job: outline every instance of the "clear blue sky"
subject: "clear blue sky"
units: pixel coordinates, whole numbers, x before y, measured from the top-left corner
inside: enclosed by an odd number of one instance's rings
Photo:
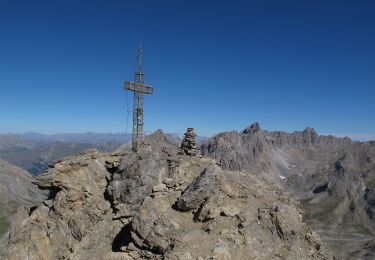
[[[34,1],[0,0],[0,132],[22,132],[33,131],[46,133],[67,132],[123,132],[126,127],[126,100],[122,82],[129,80],[140,39],[144,48],[144,67],[148,83],[155,86],[155,93],[145,99],[145,130],[162,128],[169,132],[184,132],[187,127],[195,127],[201,135],[207,135],[226,130],[240,130],[258,120],[264,129],[294,131],[310,126],[325,134],[375,136],[375,1],[298,1],[182,1],[94,1]]]

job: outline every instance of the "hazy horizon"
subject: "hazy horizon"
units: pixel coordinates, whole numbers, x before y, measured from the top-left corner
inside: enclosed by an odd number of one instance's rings
[[[195,127],[201,135],[206,136],[233,129],[240,131],[252,122],[260,122],[263,129],[292,132],[310,126],[324,134],[375,137],[375,47],[375,2],[333,1],[269,1],[265,2],[241,1],[143,1],[139,2],[121,1],[38,1],[1,1],[0,6],[0,30],[2,37],[0,44],[0,132],[39,132],[43,133],[80,132],[131,132],[131,112],[127,118],[133,95],[124,93],[123,82],[131,79],[138,47],[141,40],[144,51],[144,67],[147,84],[154,86],[154,94],[145,97],[145,128],[152,131],[161,128],[169,132],[183,133],[187,127]]]
[[[95,132],[91,131],[81,132],[63,132],[47,133],[31,131],[24,132],[0,132],[0,135],[4,135],[8,134],[13,135],[39,134],[47,136],[60,135],[81,135],[87,134],[120,135],[131,135],[131,132]],[[321,133],[318,132],[319,135],[331,135],[339,138],[348,137],[355,141],[375,141],[375,134],[360,134],[356,133],[348,134],[341,134]],[[184,134],[184,132],[171,132],[161,129],[164,132],[170,134]],[[220,132],[235,131],[239,132],[245,129],[229,129]],[[219,133],[219,132],[208,135],[202,135],[197,132],[199,136],[206,137],[211,137]],[[158,130],[158,129],[151,131],[146,130],[144,134],[150,134]],[[269,131],[281,131],[276,129],[275,130],[263,129]],[[295,131],[282,131],[290,133]],[[305,129],[294,130],[297,131],[302,131]]]

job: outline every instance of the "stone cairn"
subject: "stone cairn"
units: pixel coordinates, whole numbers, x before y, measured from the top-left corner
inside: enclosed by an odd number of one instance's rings
[[[183,154],[191,156],[193,156],[197,155],[197,147],[195,139],[196,135],[195,130],[194,128],[188,128],[186,133],[184,134],[185,136],[181,144],[180,150],[179,154]]]

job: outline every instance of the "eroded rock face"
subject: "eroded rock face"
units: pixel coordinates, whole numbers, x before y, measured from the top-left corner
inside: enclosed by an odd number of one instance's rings
[[[26,215],[25,212],[20,212],[16,215],[16,221],[12,223],[10,236],[6,246],[0,252],[0,258],[5,259],[89,259],[94,255],[104,259],[111,248],[113,238],[123,224],[113,222],[111,204],[104,197],[104,192],[107,185],[106,176],[108,172],[105,166],[107,160],[118,161],[121,157],[94,152],[73,157],[57,163],[45,174],[39,177],[37,181],[38,186],[51,192],[50,198],[37,207],[30,209],[27,213],[29,217],[17,219],[21,214]]]
[[[107,189],[107,191],[111,200],[121,203],[127,203],[132,204],[139,203],[143,200],[144,196],[150,194],[153,188],[156,184],[161,183],[164,178],[168,177],[169,171],[168,160],[167,162],[168,155],[160,151],[155,151],[151,150],[139,150],[142,151],[138,154],[130,152],[126,153],[112,178],[112,179]]]
[[[216,197],[219,190],[218,188],[220,184],[220,176],[214,172],[214,168],[207,168],[201,173],[200,177],[195,179],[183,193],[178,200],[177,206],[179,210],[184,211],[195,209],[199,207],[202,203],[209,199]]]
[[[325,259],[329,258],[317,234],[311,231],[302,221],[302,217],[298,203],[275,187],[270,186],[256,176],[238,172],[227,172],[212,166],[203,170],[189,185],[182,194],[178,192],[167,192],[146,197],[132,223],[132,235],[133,241],[138,247],[147,249],[156,255],[161,255],[166,259],[251,259],[255,258],[264,259],[282,258],[287,259]]]

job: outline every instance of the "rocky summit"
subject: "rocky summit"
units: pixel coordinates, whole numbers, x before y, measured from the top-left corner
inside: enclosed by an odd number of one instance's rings
[[[66,158],[51,165],[48,172],[38,177],[35,183],[42,189],[49,191],[49,197],[38,206],[19,210],[14,219],[9,237],[0,247],[0,259],[221,259],[331,259],[331,255],[318,235],[303,223],[303,212],[299,202],[281,187],[268,181],[259,174],[250,174],[242,170],[246,158],[260,170],[265,170],[270,166],[264,154],[270,147],[263,142],[268,142],[268,138],[262,136],[259,129],[253,127],[242,134],[229,133],[237,141],[247,139],[254,141],[257,148],[247,155],[243,154],[238,164],[233,157],[216,160],[212,154],[220,154],[220,146],[211,140],[202,148],[205,156],[191,156],[179,153],[179,146],[169,141],[161,131],[147,137],[136,155],[128,148],[116,153],[101,153],[95,150]],[[234,147],[225,137],[221,141]],[[235,156],[228,146],[228,156]]]

